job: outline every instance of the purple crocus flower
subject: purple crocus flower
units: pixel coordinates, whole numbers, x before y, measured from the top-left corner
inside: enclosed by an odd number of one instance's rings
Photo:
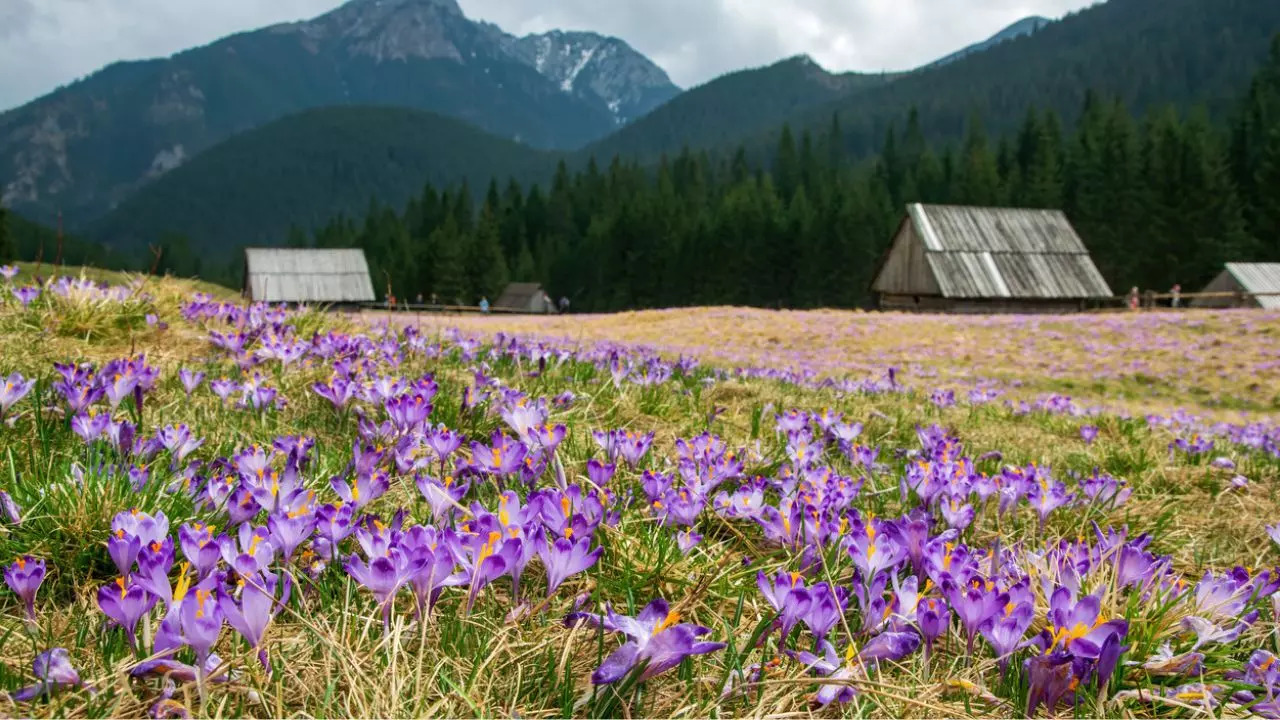
[[[184,556],[196,570],[199,578],[202,579],[215,569],[221,556],[219,544],[217,543],[211,527],[199,522],[193,522],[182,525],[179,529],[179,546]]]
[[[684,555],[688,555],[703,539],[702,535],[690,529],[686,529],[677,533],[676,539],[678,547]]]
[[[434,451],[442,463],[460,447],[464,439],[462,434],[451,430],[442,425],[434,429],[427,431],[424,437],[428,446]]]
[[[1072,672],[1071,656],[1066,653],[1058,652],[1033,656],[1025,662],[1027,675],[1029,679],[1028,704],[1026,717],[1035,717],[1037,707],[1042,703],[1046,706],[1047,712],[1051,715],[1064,696],[1071,692],[1078,683]]]
[[[848,605],[849,593],[844,587],[832,586],[827,583],[823,582],[811,586],[808,590],[811,599],[811,603],[807,612],[802,619],[816,638],[823,639],[827,634],[841,619]]]
[[[137,621],[155,605],[157,598],[147,593],[139,583],[127,582],[125,577],[118,577],[115,582],[101,587],[97,597],[100,610],[112,620],[126,631],[126,638],[132,647],[137,648],[136,629]]]
[[[961,531],[967,528],[972,522],[975,516],[975,510],[973,505],[953,496],[949,498],[942,499],[939,504],[942,516],[949,527]]]
[[[983,625],[996,615],[1009,601],[1008,594],[999,592],[993,583],[985,581],[976,575],[963,585],[958,585],[949,579],[944,581],[943,588],[949,598],[951,606],[967,631],[967,655],[972,653],[973,640]]]
[[[77,671],[71,664],[69,652],[60,646],[38,654],[33,662],[33,672],[37,679],[36,683],[13,692],[11,698],[18,702],[28,702],[65,688],[85,687]]]
[[[367,565],[363,560],[356,556],[349,557],[345,565],[346,572],[361,585],[368,589],[374,596],[382,615],[384,629],[389,629],[393,602],[396,595],[425,565],[425,558],[412,556],[398,547],[391,547],[386,555],[373,558]]]
[[[200,371],[193,371],[183,367],[179,372],[179,378],[184,390],[188,397],[196,390],[203,381],[205,377],[205,373]]]
[[[1106,639],[1113,635],[1121,637],[1127,635],[1128,625],[1125,620],[1106,621],[1099,616],[1101,599],[1096,595],[1087,595],[1073,602],[1073,592],[1064,586],[1054,591],[1050,599],[1048,618],[1052,627],[1052,648],[1060,647],[1076,658],[1097,660]]]
[[[139,511],[135,508],[115,514],[112,523],[112,532],[107,541],[108,552],[122,575],[130,575],[135,560],[141,548],[155,544],[157,551],[168,536],[169,521],[162,511],[153,516]]]
[[[590,537],[584,537],[575,541],[565,538],[559,538],[550,543],[545,543],[537,550],[548,576],[548,595],[552,595],[564,580],[593,566],[601,555],[603,548],[590,549]]]
[[[86,444],[90,444],[103,435],[112,420],[106,413],[98,414],[91,410],[87,412],[82,412],[73,417],[71,423],[71,428]]]
[[[12,293],[20,302],[24,308],[28,307],[41,293],[39,288],[32,286],[25,286],[12,289]]]
[[[1030,483],[1027,498],[1032,507],[1037,511],[1042,528],[1049,514],[1054,510],[1068,504],[1074,499],[1074,495],[1067,493],[1065,485],[1060,482],[1050,483],[1048,479],[1042,478],[1039,483]]]
[[[951,612],[949,606],[945,600],[936,598],[924,598],[919,601],[916,611],[917,623],[925,641],[927,654],[931,649],[934,641],[941,636],[945,635],[949,627]]]
[[[43,559],[35,558],[29,555],[25,555],[16,559],[4,572],[4,578],[7,585],[23,602],[28,620],[35,622],[34,602],[36,594],[46,575],[46,565]]]
[[[12,406],[30,392],[35,383],[34,379],[26,381],[21,374],[15,372],[6,377],[0,389],[0,416],[4,415]]]
[[[20,525],[22,521],[21,513],[21,509],[6,491],[0,490],[0,512],[5,520],[14,525]]]
[[[627,430],[624,434],[620,432],[616,442],[617,454],[633,468],[639,464],[650,448],[655,436],[653,432],[638,434]]]
[[[274,513],[269,516],[267,525],[272,545],[280,550],[281,554],[286,562],[291,561],[297,548],[313,534],[316,524],[316,516],[308,505],[304,505],[296,511]]]
[[[868,582],[883,570],[895,567],[907,557],[907,548],[896,539],[896,527],[869,514],[865,521],[856,523],[848,537],[849,543],[846,549],[864,581]]]
[[[897,661],[914,652],[919,647],[921,639],[916,632],[906,632],[886,631],[876,636],[866,643],[858,653],[859,659],[867,663],[877,663],[883,661]]]
[[[610,463],[603,463],[593,458],[588,461],[587,466],[587,471],[588,479],[594,484],[599,487],[606,487],[616,472],[616,464]]]
[[[3,277],[5,281],[10,281],[19,274],[20,270],[18,267],[10,265],[0,265],[0,277]]]
[[[454,573],[455,565],[449,546],[456,540],[451,530],[442,531],[429,527],[417,525],[404,532],[400,546],[415,558],[415,565],[420,563],[421,569],[409,579],[416,600],[418,617],[423,620],[429,615],[443,587],[466,584],[466,577],[460,573]]]
[[[1234,643],[1244,631],[1248,629],[1256,619],[1258,615],[1258,611],[1252,611],[1233,626],[1224,628],[1206,619],[1194,616],[1187,616],[1182,619],[1181,624],[1184,629],[1195,633],[1197,639],[1191,649],[1191,653],[1210,643],[1227,644]]]
[[[183,640],[196,652],[198,669],[204,667],[212,648],[216,644],[222,628],[224,617],[214,590],[197,586],[190,597],[185,598],[179,609]]]
[[[528,450],[524,444],[506,437],[499,431],[495,431],[491,439],[491,448],[475,442],[472,443],[472,462],[476,468],[483,472],[501,476],[506,476],[519,470]]]
[[[1034,607],[1028,596],[1026,600],[1021,601],[1010,599],[1002,610],[997,611],[990,621],[979,628],[983,636],[991,646],[998,660],[1002,673],[1007,669],[1009,657],[1021,644],[1026,633],[1034,618]]]
[[[1131,543],[1121,546],[1116,555],[1116,583],[1118,588],[1124,588],[1132,585],[1140,587],[1144,587],[1153,580],[1157,573],[1166,567],[1167,559],[1161,559]]]
[[[381,470],[366,473],[358,473],[350,484],[338,477],[331,478],[330,485],[344,503],[350,504],[359,509],[364,507],[387,492],[391,486],[387,473]]]
[[[771,579],[762,571],[757,572],[757,586],[764,597],[779,614],[778,619],[783,640],[788,636],[795,625],[807,616],[812,600],[799,572],[779,572]]]
[[[159,443],[172,454],[174,465],[180,463],[191,453],[203,445],[204,440],[193,436],[189,427],[185,424],[165,426],[157,432],[156,438]]]
[[[210,387],[214,394],[218,396],[221,402],[225,404],[231,395],[239,390],[239,386],[235,381],[225,378],[220,378],[210,382]]]
[[[831,643],[823,640],[818,643],[823,654],[821,657],[808,651],[785,651],[793,658],[804,665],[806,669],[824,677],[829,681],[837,681],[819,683],[819,689],[813,699],[816,704],[823,707],[833,702],[845,703],[851,701],[857,693],[854,686],[846,682],[854,677],[852,646],[848,648],[848,662],[842,663]]]
[[[1084,425],[1079,428],[1080,435],[1086,445],[1091,445],[1099,434],[1099,430],[1097,426],[1091,425]]]
[[[247,522],[240,525],[235,540],[225,534],[219,536],[218,541],[222,559],[242,576],[248,576],[265,569],[274,561],[276,549],[270,539],[270,530],[265,527],[254,528]]]
[[[262,639],[269,624],[278,611],[276,592],[283,586],[283,596],[278,602],[280,608],[288,602],[291,586],[288,574],[274,575],[266,572],[241,578],[238,584],[240,591],[239,600],[219,586],[216,590],[218,607],[231,627],[242,636],[252,649],[256,649],[264,669],[270,669],[265,650],[261,648]]]
[[[336,410],[342,410],[356,397],[357,385],[339,376],[335,375],[326,383],[315,382],[312,386],[313,392],[330,402]]]
[[[642,682],[674,667],[687,657],[717,651],[725,647],[724,643],[701,641],[697,639],[711,632],[709,628],[680,622],[680,614],[670,610],[666,601],[660,598],[652,601],[633,618],[615,613],[607,605],[605,617],[592,613],[571,613],[564,619],[567,627],[580,622],[612,632],[624,633],[628,640],[607,657],[592,675],[592,684],[611,684],[621,679],[635,667],[644,666],[636,682]]]
[[[432,512],[434,520],[438,523],[443,522],[453,515],[456,510],[461,507],[460,503],[467,493],[470,487],[470,481],[456,482],[452,476],[446,476],[442,482],[428,475],[416,475],[415,480],[415,485],[426,500]]]

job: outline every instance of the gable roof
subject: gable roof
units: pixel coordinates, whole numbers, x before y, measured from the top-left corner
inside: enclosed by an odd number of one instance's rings
[[[910,223],[924,251],[925,260],[942,296],[952,298],[1079,299],[1111,296],[1112,292],[1090,257],[1084,244],[1063,213],[1055,210],[996,208],[913,204],[908,206],[904,225]]]
[[[246,266],[245,286],[253,300],[269,302],[307,302],[311,303],[370,302],[376,299],[365,254],[361,249],[246,248],[245,252]]]
[[[1256,293],[1280,293],[1280,263],[1225,263],[1225,270],[1238,282],[1245,292]],[[1260,307],[1267,309],[1280,309],[1280,295],[1271,295],[1254,298]]]
[[[543,287],[537,283],[509,283],[494,304],[494,308],[526,309],[530,307],[532,301],[543,294]]]

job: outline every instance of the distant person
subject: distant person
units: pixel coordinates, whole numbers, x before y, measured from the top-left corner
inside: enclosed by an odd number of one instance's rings
[[[1174,309],[1180,307],[1181,295],[1181,285],[1175,283],[1171,289],[1171,304]]]
[[[488,314],[490,309],[489,300],[488,302],[487,297],[482,297],[479,302],[479,306],[480,310],[483,314]]]
[[[558,303],[559,313],[567,313],[569,309],[570,302],[568,298],[563,296],[559,299]]]
[[[1130,310],[1138,310],[1140,303],[1139,287],[1133,286],[1127,296],[1128,300],[1128,305]]]
[[[542,308],[541,312],[549,312],[553,310],[555,306],[547,293],[544,291],[541,296],[541,304]]]
[[[438,301],[438,293],[433,292],[430,297],[431,305],[435,306],[439,304]]]
[[[417,305],[422,305],[424,300],[423,294],[420,291],[416,296],[415,300]]]

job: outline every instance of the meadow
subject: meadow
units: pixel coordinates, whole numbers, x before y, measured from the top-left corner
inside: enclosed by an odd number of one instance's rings
[[[1253,311],[971,318],[703,309],[557,318],[358,316],[248,305],[185,281],[133,278],[36,280],[27,268],[6,271],[0,309],[0,556],[8,589],[0,601],[0,714],[29,717],[343,716],[634,717],[799,715],[924,717],[1280,715],[1278,519],[1280,315]]]

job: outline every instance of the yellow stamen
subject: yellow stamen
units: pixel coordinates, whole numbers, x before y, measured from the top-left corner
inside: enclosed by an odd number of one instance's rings
[[[679,613],[675,611],[670,611],[661,623],[655,628],[654,635],[662,632],[678,623],[681,617]]]

